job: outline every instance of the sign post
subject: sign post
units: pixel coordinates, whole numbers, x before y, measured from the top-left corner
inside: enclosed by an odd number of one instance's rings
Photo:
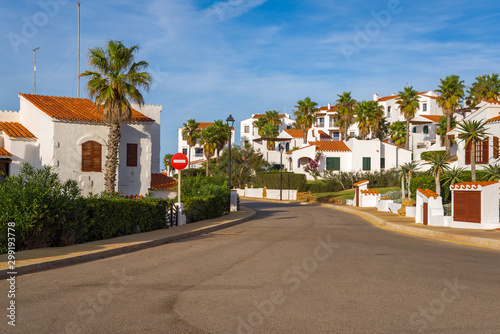
[[[188,164],[188,160],[187,156],[182,153],[177,153],[171,157],[171,164],[174,169],[178,170],[179,173],[178,178],[178,202],[181,203],[181,172]]]

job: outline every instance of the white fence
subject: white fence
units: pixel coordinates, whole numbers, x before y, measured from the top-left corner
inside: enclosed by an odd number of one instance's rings
[[[266,189],[264,193],[264,188],[247,188],[243,189],[235,189],[240,197],[259,198],[276,199],[280,200],[280,189]],[[282,189],[282,200],[297,200],[297,190],[287,189]]]

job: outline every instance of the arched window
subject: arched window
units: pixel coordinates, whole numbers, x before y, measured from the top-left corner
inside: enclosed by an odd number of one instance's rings
[[[423,128],[423,132],[424,134],[428,134],[429,133],[429,129],[427,125],[426,124]]]
[[[416,126],[412,128],[412,133],[417,133],[417,127]]]
[[[88,141],[82,144],[82,171],[93,172],[102,172],[101,163],[102,149],[102,145],[97,142],[93,141]]]

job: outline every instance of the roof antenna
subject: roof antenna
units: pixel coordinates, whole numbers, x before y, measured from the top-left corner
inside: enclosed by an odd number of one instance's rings
[[[80,1],[78,1],[78,66],[77,81],[78,79],[77,88],[77,97],[80,98],[80,56]]]
[[[33,49],[34,55],[34,95],[36,95],[36,51],[41,48],[40,47],[36,47],[38,48]]]

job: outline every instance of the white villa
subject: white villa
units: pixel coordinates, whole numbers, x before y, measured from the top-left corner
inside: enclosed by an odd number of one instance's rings
[[[1,169],[7,176],[17,174],[25,161],[36,167],[51,165],[62,181],[75,179],[85,194],[104,192],[104,165],[107,153],[107,141],[109,130],[102,117],[102,109],[97,109],[90,99],[23,94],[19,94],[20,102],[20,111],[0,111],[0,161]],[[159,186],[165,192],[170,181],[165,175],[160,173],[160,114],[163,106],[155,105],[145,105],[141,107],[133,104],[133,117],[131,122],[122,125],[116,190],[122,191],[123,195],[146,195],[150,189],[155,190]]]
[[[190,167],[201,167],[201,164],[206,161],[203,148],[199,143],[199,138],[197,141],[196,145],[192,146],[189,153],[189,146],[183,135],[183,131],[184,127],[180,127],[182,128],[178,128],[178,152],[185,154],[190,160]],[[200,131],[207,128],[215,122],[196,122],[199,123],[198,128]],[[231,144],[234,145],[235,141],[235,129],[236,128],[232,127],[231,132]],[[223,148],[225,149],[229,146],[227,145]]]

